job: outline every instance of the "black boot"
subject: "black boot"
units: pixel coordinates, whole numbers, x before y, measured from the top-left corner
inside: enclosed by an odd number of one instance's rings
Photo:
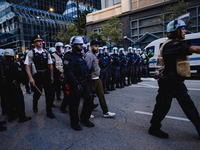
[[[23,116],[25,117],[20,117],[19,119],[19,123],[22,123],[28,121],[32,119],[33,118],[29,117]]]
[[[159,129],[161,128],[154,128],[151,126],[148,131],[149,134],[152,135],[156,136],[160,138],[169,138],[169,135],[161,130]]]
[[[1,125],[0,126],[0,131],[4,131],[7,130],[7,127],[5,127]]]
[[[39,101],[33,100],[33,109],[34,113],[37,113],[38,111],[38,106],[37,108],[38,102]]]

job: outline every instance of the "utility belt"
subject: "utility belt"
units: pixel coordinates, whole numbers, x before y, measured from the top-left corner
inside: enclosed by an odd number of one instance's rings
[[[37,70],[37,73],[35,74],[45,74],[49,73],[49,69],[45,69],[43,70]]]

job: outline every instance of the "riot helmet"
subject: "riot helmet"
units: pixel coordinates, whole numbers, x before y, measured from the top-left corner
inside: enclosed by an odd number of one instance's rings
[[[128,51],[129,53],[133,53],[133,48],[132,47],[128,47]]]
[[[104,52],[103,47],[99,47],[99,54],[104,54]]]
[[[55,48],[58,52],[59,50],[59,53],[64,53],[64,49],[62,48],[64,48],[64,44],[62,42],[58,42],[55,44]]]
[[[115,47],[113,49],[113,54],[118,54],[118,49],[119,48]]]
[[[4,56],[8,56],[15,57],[15,53],[13,49],[8,49],[10,48],[6,49],[5,50]]]
[[[125,48],[120,48],[119,50],[120,54],[125,54],[124,49]]]
[[[167,35],[169,39],[174,39],[178,37],[181,37],[179,38],[184,39],[181,34],[187,25],[188,22],[190,17],[190,13],[188,13],[179,17],[174,20],[170,21],[167,26]],[[186,31],[184,34],[185,36]]]
[[[103,46],[103,49],[104,53],[108,53],[108,49],[107,46]]]
[[[56,51],[55,47],[51,47],[50,46],[49,51],[51,54],[56,52]]]
[[[71,46],[68,44],[66,45],[65,46],[64,53],[66,53],[70,51],[71,50]]]

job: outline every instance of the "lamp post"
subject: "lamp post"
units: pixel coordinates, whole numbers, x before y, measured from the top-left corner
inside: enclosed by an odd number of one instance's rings
[[[79,9],[78,0],[77,1],[77,17],[78,29],[78,35],[80,35],[80,28],[79,15]]]
[[[45,33],[44,34],[45,39],[48,39],[46,38],[48,34],[49,35],[46,31],[46,27],[45,24],[46,20],[45,19],[46,19],[46,15],[45,14],[44,20]],[[48,8],[50,9],[46,12],[48,13],[49,12],[53,12],[55,10],[52,8]],[[47,44],[46,40],[43,44],[45,45],[45,49],[46,47],[46,42]]]

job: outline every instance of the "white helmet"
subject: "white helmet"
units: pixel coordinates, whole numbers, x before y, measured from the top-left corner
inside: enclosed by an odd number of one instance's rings
[[[55,48],[59,47],[63,47],[65,45],[61,42],[58,42],[55,44]]]
[[[4,49],[0,49],[0,56],[4,56]]]
[[[71,46],[68,44],[66,45],[65,46],[64,53],[66,53],[70,51],[71,50]]]
[[[99,47],[99,54],[104,54],[103,47]]]
[[[128,47],[129,52],[130,50],[134,50],[133,49],[132,47]]]
[[[55,47],[50,47],[49,50],[50,54],[51,53],[57,52],[56,51]]]
[[[82,36],[73,36],[70,40],[70,45],[73,46],[75,44],[84,44],[84,42]]]
[[[116,47],[113,48],[113,53],[116,54],[118,54],[118,48]]]
[[[8,49],[10,48],[6,49],[5,50],[4,56],[13,56],[14,58],[15,54],[15,53],[13,49]]]
[[[107,48],[108,50],[107,46],[103,46],[103,50],[106,54],[108,51]]]

